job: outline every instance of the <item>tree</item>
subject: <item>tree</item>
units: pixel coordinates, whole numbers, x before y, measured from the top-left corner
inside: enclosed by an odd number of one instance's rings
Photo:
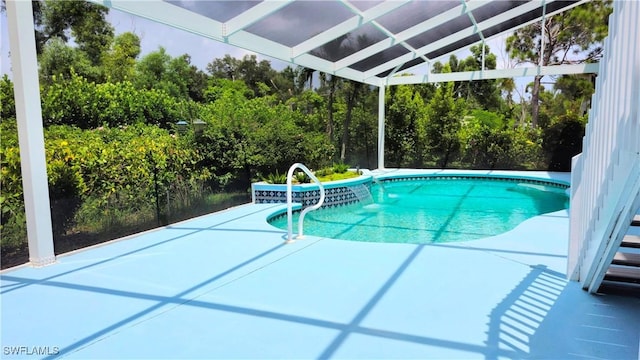
[[[280,101],[285,102],[293,96],[299,94],[303,90],[304,86],[299,88],[297,84],[298,75],[294,69],[290,66],[286,66],[282,71],[276,73],[271,81],[273,86],[275,90],[279,96]]]
[[[458,136],[463,115],[463,109],[459,101],[454,98],[454,84],[450,82],[440,84],[436,91],[434,96],[429,103],[427,110],[427,117],[426,126],[424,126],[424,133],[425,141],[431,153],[436,158],[436,163],[439,168],[446,168],[452,158],[456,155],[460,148],[460,142]],[[449,66],[445,65],[442,71],[449,72]]]
[[[136,74],[134,82],[137,88],[150,90],[154,89],[163,91],[174,97],[187,100],[204,101],[204,93],[208,79],[206,75],[196,67],[190,63],[190,56],[186,54],[173,59],[162,46],[156,51],[152,52],[143,57],[136,65]]]
[[[582,151],[582,139],[585,133],[585,123],[584,118],[580,118],[575,114],[569,114],[561,116],[553,123],[544,130],[543,139],[543,148],[545,149],[548,165],[548,170],[553,171],[571,171],[571,167],[572,157],[578,154]]]
[[[53,38],[62,39],[66,44],[70,39],[69,32],[80,50],[84,52],[94,67],[100,64],[102,56],[113,40],[114,29],[106,20],[109,8],[84,1],[61,1],[47,0],[34,6],[34,17],[36,29],[37,50],[43,50],[46,43]]]
[[[375,167],[376,161],[377,116],[378,96],[378,89],[360,83],[356,83],[361,88],[357,90],[357,95],[353,102],[353,107],[351,111],[349,123],[344,125],[349,130],[345,150],[345,156],[343,162],[355,166],[359,166],[369,168]],[[421,96],[417,91],[416,100]],[[344,115],[346,123],[347,118],[346,113]],[[349,110],[348,103],[345,111]],[[347,100],[349,99],[343,96],[342,99]],[[417,87],[413,86],[415,92]],[[346,106],[341,106],[342,110]],[[421,110],[420,114],[425,113]]]
[[[328,76],[329,88],[327,110],[328,108],[328,113],[326,131],[328,137],[331,142],[333,142],[334,136],[334,105],[336,89],[341,79],[331,74],[321,73],[321,81],[325,84]],[[326,43],[316,51],[316,55],[322,58],[333,60],[340,58],[341,56],[347,48],[343,45],[351,34],[347,33],[336,38]]]
[[[164,77],[168,67],[168,63],[171,61],[171,57],[162,46],[157,51],[151,52],[142,58],[136,65],[136,70],[135,85],[141,89],[147,89],[158,88]]]
[[[509,107],[513,106],[513,92],[515,91],[516,87],[516,86],[515,82],[513,78],[504,78],[498,80],[498,86],[500,90],[506,93],[506,100],[507,104]]]
[[[83,1],[42,1],[32,1],[36,49],[39,56],[41,81],[48,83],[54,75],[69,78],[70,70],[93,81],[102,81],[101,70],[101,64],[104,54],[113,41],[113,28],[106,20],[108,8]],[[75,46],[66,45],[72,38]]]
[[[326,130],[327,136],[332,143],[334,139],[334,132],[335,128],[334,123],[334,105],[336,89],[341,79],[334,75],[325,74],[323,73],[325,77],[330,76],[329,80],[328,99],[327,107],[328,111]]]
[[[70,79],[73,73],[79,75],[92,81],[96,81],[100,78],[99,69],[93,66],[85,53],[64,43],[62,39],[58,38],[53,38],[45,44],[43,51],[39,57],[39,77],[42,84],[50,85],[53,81],[54,77],[65,79]]]
[[[194,101],[203,101],[204,97],[204,91],[207,85],[208,77],[203,71],[199,70],[196,66],[191,64],[191,57],[187,54],[186,53],[169,61],[167,71],[164,80],[177,86],[179,91],[180,97],[193,100]]]
[[[345,116],[345,120],[343,124],[343,130],[341,142],[341,146],[340,159],[343,164],[345,162],[347,150],[349,146],[349,139],[351,122],[352,118],[353,110],[362,88],[364,84],[351,80],[347,82],[347,107]]]
[[[223,59],[215,59],[207,65],[206,69],[213,78],[224,78],[232,80],[241,80],[245,82],[254,93],[255,96],[260,96],[263,88],[260,84],[265,85],[271,89],[270,94],[275,93],[276,85],[274,81],[276,74],[275,70],[272,69],[269,61],[265,60],[258,62],[256,55],[245,55],[242,60],[236,59],[227,54]]]
[[[580,116],[584,115],[586,112],[592,96],[595,91],[594,80],[595,77],[591,74],[585,74],[581,75],[564,75],[559,78],[554,85],[555,89],[560,91],[564,98],[571,102],[579,105],[577,112]]]
[[[233,81],[239,78],[239,74],[240,60],[237,59],[228,54],[226,54],[222,59],[218,58],[214,59],[211,63],[207,64],[206,69],[210,76],[214,78],[221,78],[228,79]]]
[[[470,81],[456,84],[458,88],[457,92],[459,97],[468,101],[472,99],[485,110],[496,110],[500,107],[501,99],[497,80],[490,79],[486,80]],[[484,53],[484,68],[489,70],[496,69],[497,61],[496,55],[490,52],[489,46],[485,45],[483,50],[483,45],[476,45],[469,48],[473,54],[460,63],[459,71],[472,71],[481,70],[483,65],[483,51]]]
[[[111,47],[104,55],[103,63],[103,67],[106,79],[115,82],[127,80],[132,81],[135,75],[135,70],[136,60],[139,55],[141,50],[140,39],[136,34],[130,32],[126,32],[119,35],[115,38]]]
[[[597,0],[588,2],[572,9],[545,19],[544,22],[537,22],[519,29],[507,38],[507,50],[512,57],[520,63],[531,63],[543,66],[580,63],[597,61],[601,57],[603,49],[601,43],[608,33],[608,17],[612,10],[611,0]],[[536,76],[531,90],[532,122],[533,128],[538,126],[540,87],[542,76]],[[544,24],[544,39],[542,33]]]
[[[423,147],[424,141],[420,141],[419,137],[420,125],[424,123],[424,102],[419,92],[411,85],[402,85],[392,87],[388,90],[386,112],[385,120],[386,120],[385,142],[386,146],[386,157],[390,165],[397,167],[410,166],[417,167],[422,166]]]
[[[310,68],[304,67],[302,67],[299,73],[298,78],[298,82],[300,89],[303,89],[305,84],[308,84],[308,88],[309,90],[313,90],[313,75],[315,72],[315,70]]]
[[[13,83],[9,78],[7,74],[4,74],[0,80],[0,123],[7,121],[15,121],[16,116],[15,101]]]
[[[526,127],[512,127],[509,119],[498,113],[482,110],[473,110],[468,115],[464,116],[459,134],[459,138],[461,146],[461,159],[465,165],[478,169],[529,169],[539,167],[541,152],[541,140],[539,140],[539,130]]]
[[[464,99],[468,104],[471,102],[476,104],[481,108],[487,110],[497,110],[500,106],[501,100],[499,86],[497,80],[477,80],[473,81],[454,82],[454,97]],[[482,69],[483,61],[483,45],[475,45],[470,48],[472,54],[465,59],[460,60],[453,54],[449,59],[448,65],[452,72],[478,71]],[[489,46],[484,45],[484,68],[490,70],[496,68],[497,61],[496,55],[490,52]],[[442,73],[444,70],[444,65],[437,61],[433,66],[433,73]]]

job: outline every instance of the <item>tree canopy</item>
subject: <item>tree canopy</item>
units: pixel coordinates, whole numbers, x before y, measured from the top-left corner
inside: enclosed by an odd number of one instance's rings
[[[612,0],[599,0],[588,2],[572,9],[545,19],[543,23],[536,22],[517,30],[507,38],[507,48],[512,58],[521,63],[529,63],[544,66],[553,65],[572,64],[597,61],[601,56],[603,51],[602,42],[608,31],[608,18],[612,10]],[[535,76],[531,92],[532,124],[535,128],[538,123],[541,76]]]

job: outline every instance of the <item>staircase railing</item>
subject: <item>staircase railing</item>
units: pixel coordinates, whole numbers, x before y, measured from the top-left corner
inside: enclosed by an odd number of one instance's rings
[[[319,186],[320,196],[318,203],[303,209],[300,214],[298,222],[298,233],[295,239],[300,239],[304,237],[303,232],[304,218],[307,213],[321,207],[324,202],[325,196],[325,192],[324,187],[315,175],[304,165],[300,163],[295,163],[290,168],[287,175],[287,189],[286,193],[287,205],[288,233],[286,242],[290,243],[294,241],[293,236],[293,214],[292,207],[293,203],[292,198],[292,181],[294,172],[296,169],[300,169]]]
[[[583,152],[574,158],[571,185],[571,212],[569,253],[567,274],[573,280],[579,280],[584,288],[592,292],[596,291],[606,269],[602,261],[612,257],[616,249],[614,245],[626,230],[624,224],[634,210],[633,199],[637,197],[640,159],[640,65],[640,3],[635,1],[614,1],[614,10],[609,20],[609,33],[604,45],[604,55],[600,62],[600,68],[596,84],[596,88],[583,141]]]
[[[599,247],[595,252],[601,256],[595,258],[591,267],[585,276],[581,278],[583,285],[589,292],[593,293],[597,292],[600,287],[616,253],[620,247],[623,239],[629,228],[633,217],[640,206],[640,163],[638,163],[628,180],[626,185],[622,191],[622,196],[620,196],[616,209],[620,209],[619,213],[617,214],[611,230]]]

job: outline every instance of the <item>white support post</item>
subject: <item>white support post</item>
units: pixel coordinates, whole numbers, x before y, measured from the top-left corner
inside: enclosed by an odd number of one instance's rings
[[[379,95],[378,118],[378,169],[384,169],[384,150],[385,128],[385,85],[381,84],[379,87]]]
[[[38,70],[31,1],[7,0],[6,5],[14,85],[15,102],[18,127],[19,143],[28,239],[29,257],[32,266],[44,266],[55,262],[49,194],[46,166],[46,162],[38,74]]]
[[[543,14],[542,12],[541,27],[541,45],[540,52],[539,65],[540,67],[544,66],[544,57],[545,37],[546,7],[546,0],[543,4],[542,8]]]

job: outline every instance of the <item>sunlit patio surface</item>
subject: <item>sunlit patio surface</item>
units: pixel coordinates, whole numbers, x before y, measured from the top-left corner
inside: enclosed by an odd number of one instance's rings
[[[62,256],[55,265],[42,268],[20,267],[1,272],[2,358],[267,358],[440,358],[635,359],[639,357],[640,321],[640,300],[637,296],[589,295],[577,283],[565,280],[569,212],[561,211],[530,219],[509,233],[480,240],[429,245],[362,243],[309,236],[292,244],[284,244],[284,231],[269,226],[266,217],[284,206],[280,204],[260,205],[249,204]]]

